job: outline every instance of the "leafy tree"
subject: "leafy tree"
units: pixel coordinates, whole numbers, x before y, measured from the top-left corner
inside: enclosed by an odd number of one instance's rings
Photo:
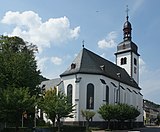
[[[55,118],[57,120],[58,130],[59,132],[60,130],[60,119],[63,118],[69,117],[71,118],[74,116],[71,114],[74,110],[74,105],[73,105],[69,103],[68,102],[67,96],[62,92],[61,91],[57,91],[55,87],[53,90],[51,89],[45,92],[44,96],[39,105],[40,108],[46,113],[50,120],[51,119],[53,123],[53,126],[55,122]]]
[[[128,120],[126,119],[131,118],[129,117],[131,113],[130,114],[131,110],[131,106],[130,106],[126,104],[117,104],[119,105],[115,105],[116,110],[117,108],[118,114],[116,115],[116,119],[121,121],[122,123],[124,120]]]
[[[115,105],[109,104],[105,104],[100,107],[98,112],[105,121],[108,121],[108,130],[110,126],[110,120],[113,119],[119,120],[122,123],[123,123],[126,120],[131,120],[129,121],[135,120],[136,117],[139,116],[140,112],[134,107],[127,104],[119,104]],[[121,128],[122,126],[122,125],[121,123]]]
[[[20,123],[20,121],[24,112],[29,113],[34,111],[31,110],[33,110],[36,104],[35,101],[35,96],[31,96],[28,88],[15,88],[11,87],[11,88],[4,89],[3,92],[0,93],[0,120],[7,123],[9,122],[13,124],[15,123],[15,124],[17,128]]]
[[[128,109],[129,113],[127,120],[135,120],[137,116],[138,117],[140,115],[140,111],[135,108],[134,106],[130,106],[129,111]]]
[[[0,90],[5,89],[8,87],[14,87],[18,88],[23,87],[28,87],[30,91],[34,94],[36,87],[40,82],[39,77],[40,72],[41,71],[37,70],[37,66],[35,58],[35,53],[37,50],[36,46],[27,42],[24,42],[22,38],[16,37],[0,36],[0,80]]]
[[[118,104],[120,105],[116,105],[118,113],[116,117],[116,119],[122,122],[124,122],[126,120],[131,120],[129,121],[134,120],[135,120],[138,115],[139,117],[140,113],[134,106],[131,106],[127,104]]]
[[[114,120],[117,114],[117,110],[115,106],[115,105],[108,104],[104,104],[99,108],[98,112],[101,116],[103,120],[104,119],[106,121],[108,121],[108,127],[106,128],[110,129],[110,122],[113,118]]]
[[[96,113],[94,111],[86,110],[81,110],[82,117],[83,116],[86,120],[86,131],[89,131],[89,123],[92,119]]]

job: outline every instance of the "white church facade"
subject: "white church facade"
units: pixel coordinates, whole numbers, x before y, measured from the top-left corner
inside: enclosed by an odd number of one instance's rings
[[[91,51],[83,47],[77,56],[70,65],[66,71],[61,74],[59,79],[54,82],[54,80],[45,81],[40,84],[45,86],[45,89],[56,86],[65,92],[68,97],[69,95],[71,99],[70,101],[75,107],[74,118],[67,118],[63,120],[66,122],[78,123],[85,121],[81,114],[81,110],[90,110],[96,112],[96,114],[91,121],[95,122],[99,122],[103,121],[100,116],[97,112],[99,108],[102,104],[111,104],[124,103],[133,106],[139,110],[141,114],[137,117],[136,121],[142,123],[143,123],[143,96],[141,93],[141,89],[139,86],[139,57],[138,48],[136,44],[132,42],[131,35],[131,24],[128,20],[128,16],[123,28],[124,36],[123,40],[117,47],[117,52],[115,53],[116,57],[116,64],[113,63],[105,59]]]

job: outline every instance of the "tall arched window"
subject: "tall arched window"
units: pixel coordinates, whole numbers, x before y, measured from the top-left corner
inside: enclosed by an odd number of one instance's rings
[[[67,87],[67,93],[68,103],[71,104],[72,104],[72,85],[70,83]]]
[[[106,89],[106,104],[109,104],[109,88],[107,84]]]
[[[87,98],[86,103],[86,108],[89,109],[94,109],[94,85],[90,83],[87,85],[87,96],[86,100]]]

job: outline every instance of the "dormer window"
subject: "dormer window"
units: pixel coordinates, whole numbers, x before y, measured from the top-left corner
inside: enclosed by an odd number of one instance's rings
[[[74,63],[71,64],[71,69],[75,69],[76,68],[76,64]]]
[[[100,67],[102,71],[105,71],[105,65],[101,65]]]

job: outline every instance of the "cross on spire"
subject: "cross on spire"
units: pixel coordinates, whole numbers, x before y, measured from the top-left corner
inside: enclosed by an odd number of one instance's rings
[[[127,20],[127,22],[129,17],[128,14],[129,10],[128,5],[126,5],[126,9],[127,17],[126,16]]]
[[[84,45],[85,41],[83,39],[82,44],[83,49],[84,47]]]

